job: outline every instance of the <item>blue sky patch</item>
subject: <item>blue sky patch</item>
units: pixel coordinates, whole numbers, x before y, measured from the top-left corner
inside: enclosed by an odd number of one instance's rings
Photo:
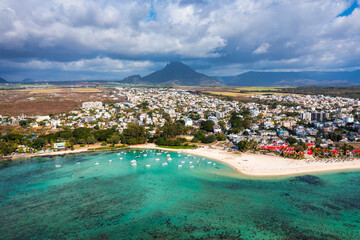
[[[337,16],[338,17],[342,17],[351,15],[351,14],[355,9],[359,7],[359,3],[358,5],[357,0],[355,0],[353,4],[347,9],[342,13]]]

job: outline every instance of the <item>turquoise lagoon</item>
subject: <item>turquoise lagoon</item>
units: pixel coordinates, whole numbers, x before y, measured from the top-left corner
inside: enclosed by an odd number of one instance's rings
[[[172,152],[164,153],[154,150],[124,150],[120,152],[92,153],[17,161],[0,167],[0,239],[199,239],[360,239],[360,172],[348,172],[301,176],[277,179],[254,179],[243,177],[232,169],[220,163],[213,164],[212,160]],[[137,167],[130,164],[134,158],[137,162]],[[168,160],[167,153],[173,159]]]

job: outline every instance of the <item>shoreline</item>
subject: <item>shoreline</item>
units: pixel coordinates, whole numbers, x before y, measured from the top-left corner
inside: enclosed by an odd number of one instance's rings
[[[304,175],[314,173],[324,173],[350,171],[353,170],[360,170],[360,159],[356,159],[349,161],[343,161],[333,162],[296,160],[282,157],[247,153],[229,152],[221,149],[204,146],[194,149],[174,149],[157,147],[155,144],[150,143],[144,144],[128,146],[124,148],[120,148],[111,150],[88,150],[88,148],[84,148],[72,150],[53,152],[47,152],[39,154],[28,154],[11,156],[2,162],[4,162],[21,159],[25,159],[39,157],[47,157],[63,155],[106,151],[118,151],[122,149],[152,149],[182,153],[190,154],[210,159],[224,164],[230,167],[242,175],[250,177],[263,178],[271,178],[292,176],[299,175]]]

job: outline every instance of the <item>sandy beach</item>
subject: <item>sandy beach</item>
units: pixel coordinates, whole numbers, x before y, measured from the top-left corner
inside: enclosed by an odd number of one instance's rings
[[[351,161],[338,162],[312,161],[290,159],[277,156],[273,156],[247,153],[229,152],[221,149],[211,148],[209,146],[205,146],[195,149],[182,149],[178,150],[176,149],[160,148],[153,144],[144,144],[129,147],[132,148],[157,149],[186,153],[208,158],[221,162],[235,169],[244,175],[256,177],[272,177],[307,174],[312,173],[331,172],[353,170],[360,170],[360,159],[356,159]]]
[[[331,172],[354,170],[360,170],[360,159],[356,159],[349,161],[311,161],[290,159],[277,156],[273,156],[247,153],[231,152],[220,149],[207,146],[202,146],[196,149],[174,149],[157,147],[155,144],[143,144],[130,146],[127,148],[136,149],[154,149],[191,154],[207,158],[226,164],[244,175],[255,177],[276,177],[292,175],[299,175],[312,173]],[[52,152],[46,152],[42,153],[17,155],[11,156],[11,160],[26,158],[51,156],[82,153],[85,152],[90,152],[87,147],[71,150]]]

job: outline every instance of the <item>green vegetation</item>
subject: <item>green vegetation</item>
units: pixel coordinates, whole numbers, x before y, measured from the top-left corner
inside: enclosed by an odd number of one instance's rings
[[[92,148],[88,148],[88,151],[92,151],[105,150],[114,150],[118,149],[125,148],[128,146],[126,145],[121,145],[123,146],[119,146],[109,147],[111,146],[106,147]]]
[[[157,146],[162,148],[177,149],[195,149],[196,147],[196,145],[190,145],[174,146],[169,146],[159,145]]]
[[[323,95],[344,97],[351,98],[359,98],[360,94],[360,86],[315,86],[317,87],[311,86],[301,86],[303,87],[289,88],[282,88],[278,91],[282,93],[295,94],[317,95]]]

